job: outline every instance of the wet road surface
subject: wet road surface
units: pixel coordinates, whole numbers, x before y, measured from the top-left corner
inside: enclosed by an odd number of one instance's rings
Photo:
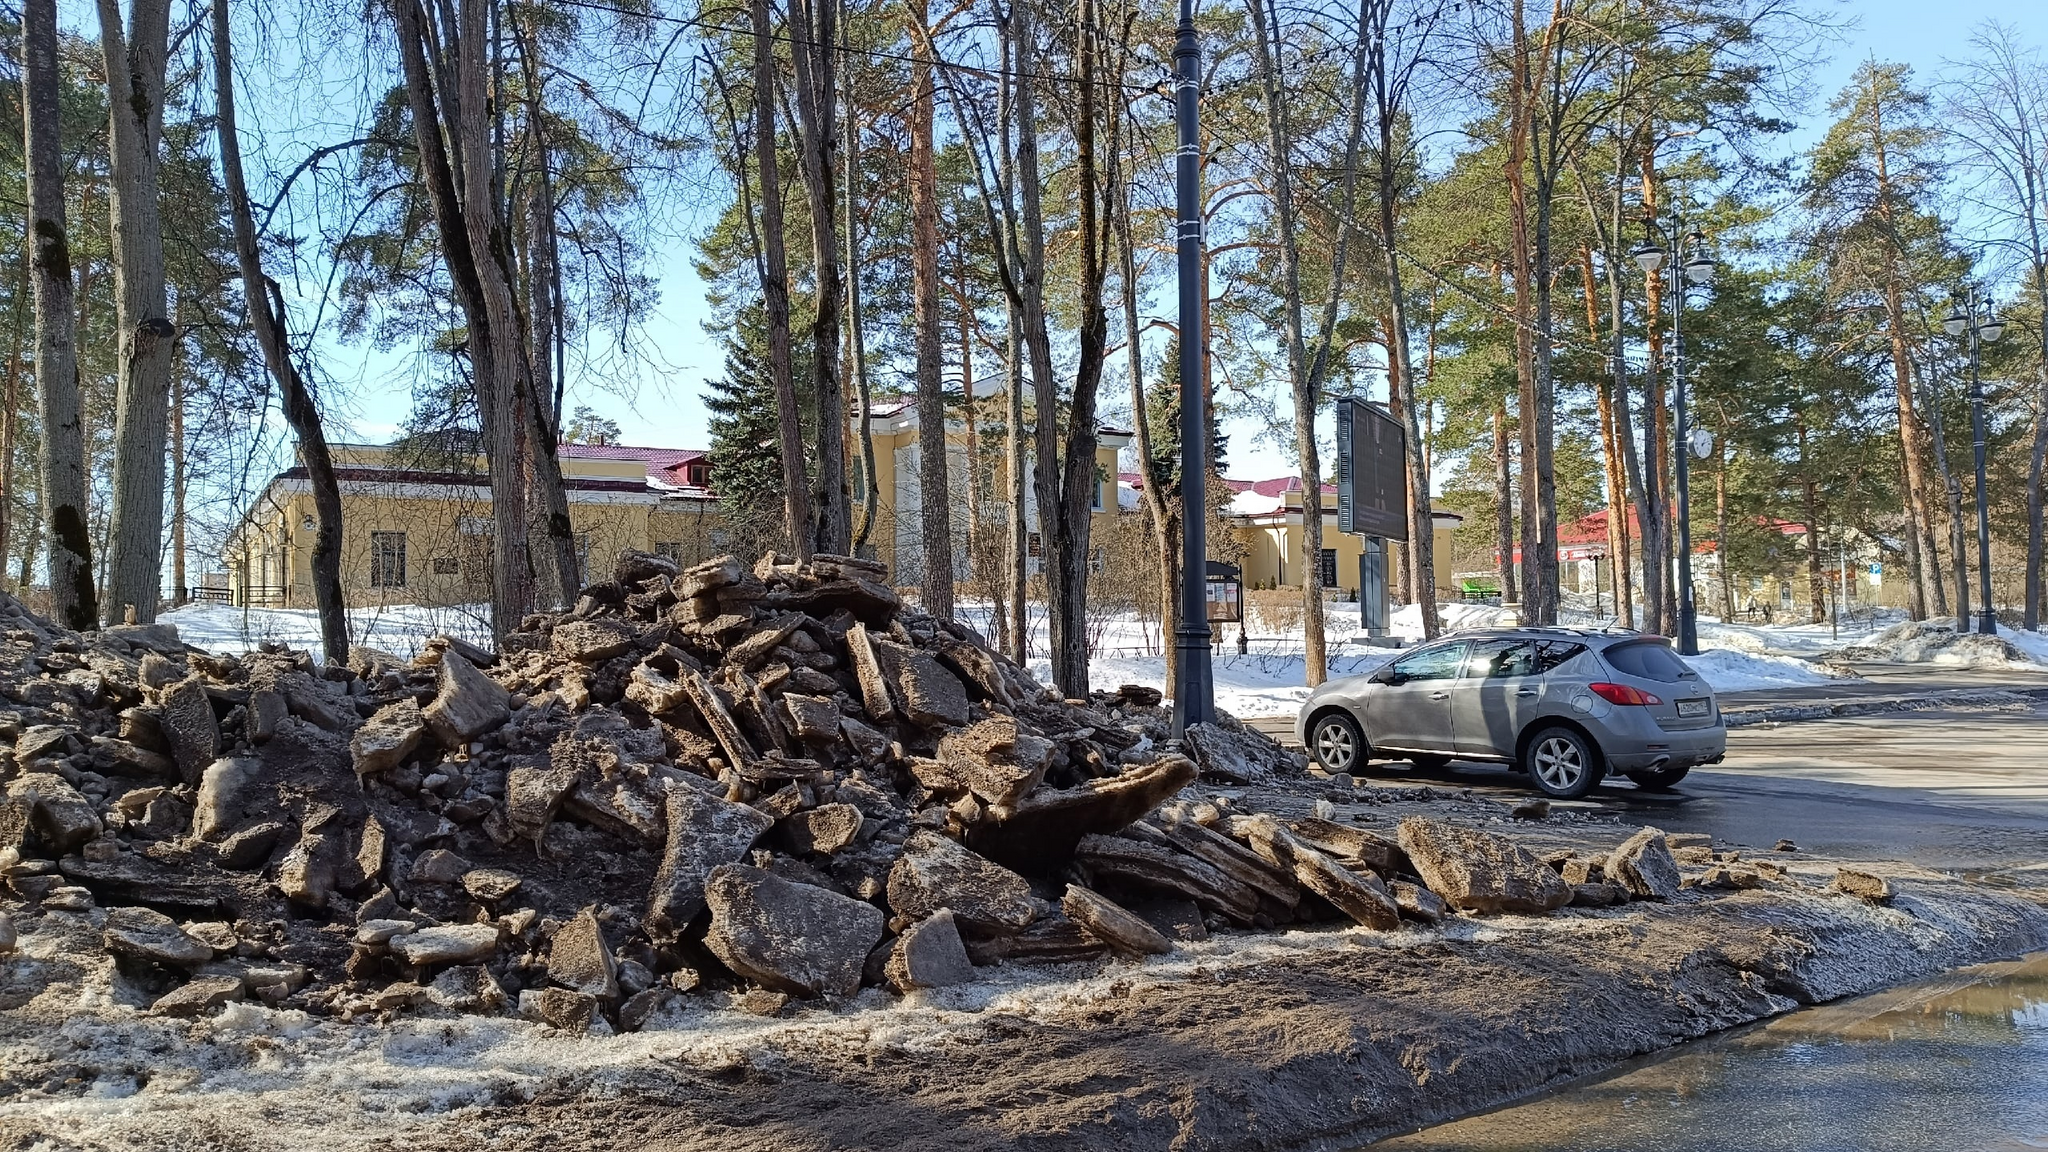
[[[1767,847],[1783,837],[1805,849],[1832,855],[1903,860],[1929,868],[2003,875],[2033,883],[2048,883],[2048,709],[2022,711],[1918,712],[1732,729],[1725,763],[1694,771],[1668,794],[1643,791],[1624,779],[1610,780],[1578,805],[1605,809],[1670,832],[1704,832],[1727,842]],[[1396,762],[1372,766],[1371,780],[1466,787],[1505,798],[1532,795],[1522,776],[1498,765],[1459,763],[1429,774]]]
[[[1965,970],[1922,983],[1789,1015],[1765,1024],[1699,1042],[1521,1104],[1371,1145],[1375,1152],[1668,1152],[1957,1152],[2048,1148],[2048,953],[2025,960]]]

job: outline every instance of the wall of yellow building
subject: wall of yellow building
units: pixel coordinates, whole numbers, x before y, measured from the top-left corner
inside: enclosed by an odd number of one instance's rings
[[[1250,550],[1245,562],[1244,578],[1248,584],[1275,586],[1300,584],[1304,557],[1303,525],[1298,509],[1293,509],[1285,523],[1262,519],[1250,522],[1248,531]],[[1335,515],[1326,515],[1322,544],[1325,549],[1335,551],[1337,581],[1332,587],[1354,595],[1359,589],[1360,565],[1365,537],[1337,531]],[[1439,526],[1435,530],[1432,563],[1438,589],[1450,588],[1453,529]],[[1387,571],[1391,582],[1402,561],[1403,543],[1391,541]]]
[[[897,485],[896,453],[916,443],[917,431],[914,427],[887,433],[876,433],[873,438],[875,469],[870,484],[855,484],[854,522],[858,526],[866,499],[875,499],[873,522],[867,538],[873,558],[886,565],[893,574],[898,568],[896,552],[898,521],[893,495]],[[1118,513],[1115,479],[1118,472],[1118,447],[1102,444],[1096,451],[1098,466],[1104,474],[1104,508],[1093,516],[1091,531],[1104,531]],[[951,493],[955,531],[965,531],[965,493]],[[956,446],[965,442],[965,428],[949,428],[949,442]],[[1004,460],[990,463],[999,484],[1005,471]],[[857,441],[850,448],[856,455],[856,475],[862,471],[857,463],[861,447]],[[1002,501],[992,499],[989,503],[1001,505]]]
[[[492,504],[483,499],[366,493],[344,493],[341,573],[344,595],[351,607],[405,604],[441,606],[488,600]],[[310,563],[316,517],[310,493],[268,497],[246,523],[224,556],[237,603],[309,608],[313,603]],[[583,538],[586,580],[606,579],[618,556],[627,549],[656,550],[667,545],[685,565],[716,555],[723,542],[723,519],[712,505],[680,508],[634,503],[571,502],[571,529]],[[404,583],[381,584],[373,573],[379,535],[403,535]]]

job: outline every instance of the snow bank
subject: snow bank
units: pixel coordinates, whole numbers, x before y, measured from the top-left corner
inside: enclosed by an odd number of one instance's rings
[[[205,650],[218,653],[244,653],[266,642],[281,642],[311,652],[316,661],[324,658],[317,612],[312,609],[242,608],[218,603],[191,604],[160,615],[158,620],[177,625],[181,640]],[[410,658],[432,637],[445,634],[488,646],[490,641],[489,608],[485,603],[437,607],[406,605],[363,607],[348,612],[350,638],[353,644],[378,648]]]
[[[1841,677],[1798,657],[1710,647],[1698,655],[1682,658],[1718,693],[1797,687],[1828,683]]]

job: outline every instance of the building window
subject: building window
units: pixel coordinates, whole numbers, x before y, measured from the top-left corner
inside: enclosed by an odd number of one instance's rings
[[[1089,571],[1094,574],[1102,574],[1106,568],[1106,551],[1104,546],[1096,545],[1091,550],[1088,566]]]
[[[1042,537],[1040,533],[1032,532],[1027,535],[1027,557],[1036,559],[1042,556]]]
[[[1325,587],[1336,587],[1338,583],[1337,553],[1335,549],[1326,548],[1321,550],[1321,581]]]
[[[1091,509],[1098,512],[1103,511],[1105,507],[1105,500],[1104,489],[1107,482],[1105,471],[1098,465],[1093,487]]]
[[[464,536],[491,536],[494,531],[494,519],[489,516],[462,516],[457,519],[457,534]]]
[[[703,464],[691,464],[686,467],[686,481],[690,486],[702,487],[708,485],[709,471],[708,466]]]
[[[458,558],[453,556],[438,556],[433,559],[432,566],[434,575],[456,575],[460,573],[460,564]]]
[[[370,586],[374,588],[405,588],[407,583],[406,556],[406,534],[402,532],[372,532],[371,537],[371,563]]]

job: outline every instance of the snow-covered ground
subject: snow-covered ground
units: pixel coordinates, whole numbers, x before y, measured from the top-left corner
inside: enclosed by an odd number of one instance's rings
[[[246,652],[265,642],[279,642],[310,651],[318,661],[323,654],[317,613],[311,609],[240,608],[216,603],[194,604],[161,615],[158,620],[176,625],[184,642],[215,652]],[[431,637],[445,634],[488,645],[490,637],[488,605],[474,604],[440,608],[406,605],[357,608],[348,612],[351,642],[410,657]]]
[[[1825,684],[1836,674],[1804,657],[1868,641],[1904,617],[1895,613],[1841,627],[1803,623],[1753,624],[1701,620],[1699,631],[1703,652],[1690,662],[1719,693]],[[1292,713],[1306,697],[1304,643],[1301,631],[1267,631],[1254,622],[1239,653],[1237,625],[1224,626],[1214,665],[1218,706],[1240,717]],[[317,618],[311,609],[246,609],[208,603],[180,608],[161,618],[178,626],[185,641],[214,651],[243,651],[268,640],[320,652]],[[436,608],[401,606],[356,609],[349,614],[353,641],[410,657],[432,636],[447,633],[481,643],[489,640],[486,605]],[[1155,625],[1127,612],[1090,620],[1092,686],[1109,689],[1125,683],[1164,687],[1166,655]],[[1360,631],[1356,604],[1331,602],[1325,614],[1325,643],[1331,677],[1368,674],[1423,638],[1419,609],[1409,605],[1393,613],[1390,641],[1369,642]],[[1447,632],[1493,627],[1506,622],[1500,608],[1453,602],[1439,609]],[[2037,664],[2048,664],[2048,635],[2011,631],[2002,634]],[[1560,622],[1567,625],[1600,626],[1610,621],[1568,594]],[[991,635],[990,605],[969,603],[959,608],[962,618]],[[1047,643],[1043,609],[1033,606],[1033,650],[1043,654]],[[1042,655],[1030,662],[1033,673],[1049,679],[1049,665]]]

